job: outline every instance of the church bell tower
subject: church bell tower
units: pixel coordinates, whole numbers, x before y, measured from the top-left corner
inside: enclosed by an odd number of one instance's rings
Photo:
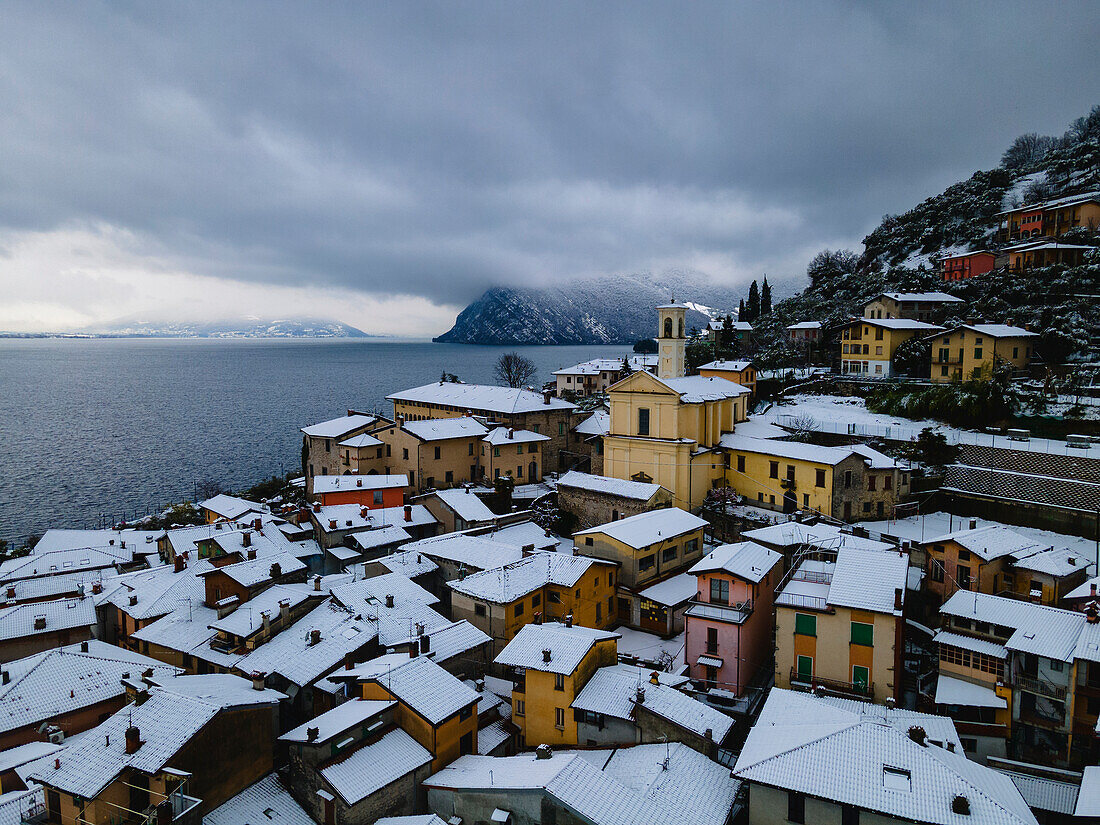
[[[662,379],[683,377],[685,373],[686,341],[685,327],[686,305],[675,303],[673,298],[673,303],[658,306],[659,325],[658,332],[658,356],[657,377]]]

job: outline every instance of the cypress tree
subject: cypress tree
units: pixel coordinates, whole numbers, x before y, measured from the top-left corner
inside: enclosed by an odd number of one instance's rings
[[[759,288],[755,278],[751,283],[746,304],[747,317],[744,319],[750,322],[754,321],[760,316],[760,299]]]
[[[760,298],[760,311],[761,315],[766,315],[770,313],[772,306],[771,289],[765,274],[763,281]]]

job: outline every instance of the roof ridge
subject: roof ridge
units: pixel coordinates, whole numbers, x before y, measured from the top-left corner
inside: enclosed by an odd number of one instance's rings
[[[843,712],[852,715],[854,720],[840,727],[809,740],[804,741],[783,750],[775,753],[750,765],[746,765],[742,770],[750,770],[786,755],[803,749],[836,735],[847,731],[864,723],[862,719],[853,713],[842,709]],[[779,727],[773,723],[772,727]]]

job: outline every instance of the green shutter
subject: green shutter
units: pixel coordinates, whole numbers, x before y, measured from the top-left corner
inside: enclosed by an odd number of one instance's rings
[[[797,658],[797,674],[799,679],[810,679],[813,674],[813,658],[808,656],[800,655]]]
[[[853,666],[852,671],[852,681],[853,685],[866,689],[869,684],[869,670],[867,667],[859,666]]]
[[[796,613],[795,618],[796,618],[795,633],[801,635],[816,636],[816,616],[807,614]]]
[[[859,622],[851,622],[851,643],[860,645],[873,646],[873,625]]]

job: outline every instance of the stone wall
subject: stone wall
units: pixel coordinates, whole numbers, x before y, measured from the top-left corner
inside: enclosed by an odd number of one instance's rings
[[[671,504],[671,495],[661,489],[652,503],[637,499],[572,487],[558,487],[558,500],[559,508],[570,513],[577,519],[575,530],[589,529],[615,520],[613,516],[624,518]]]

